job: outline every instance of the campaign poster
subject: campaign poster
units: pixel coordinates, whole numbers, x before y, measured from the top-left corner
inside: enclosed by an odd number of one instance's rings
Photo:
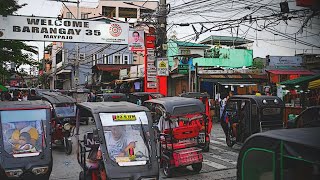
[[[145,46],[144,39],[144,31],[129,30],[128,43],[129,49],[132,51],[143,51]]]

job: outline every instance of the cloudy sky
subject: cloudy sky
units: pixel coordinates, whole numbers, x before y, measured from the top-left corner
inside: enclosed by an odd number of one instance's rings
[[[319,14],[308,21],[304,28],[299,31],[309,14],[302,12],[287,15],[295,18],[287,21],[282,20],[278,17],[274,16],[264,19],[264,17],[274,14],[279,14],[280,10],[280,2],[285,0],[196,0],[166,0],[171,6],[171,10],[168,16],[168,36],[176,35],[180,40],[195,42],[193,26],[183,27],[174,24],[185,23],[194,23],[195,29],[199,32],[201,28],[201,22],[205,28],[212,28],[212,32],[208,31],[199,35],[198,42],[211,35],[237,36],[246,38],[255,41],[251,47],[254,52],[254,57],[264,57],[267,55],[278,55],[287,56],[303,53],[320,53],[320,16]],[[18,11],[18,15],[32,15],[39,16],[56,17],[59,13],[63,3],[49,0],[18,0],[19,3],[25,3],[29,4]],[[81,0],[81,6],[91,6],[93,7],[97,5],[98,0]],[[297,7],[294,0],[288,0],[290,11],[301,10],[301,7]],[[233,20],[242,18],[250,13],[253,20],[251,22],[247,21],[242,22]],[[39,47],[40,51],[40,57],[42,57],[43,46],[43,42],[31,42],[31,44]],[[230,22],[229,24],[221,26],[222,22]],[[261,30],[264,26],[268,27]],[[255,18],[261,19],[256,21]]]

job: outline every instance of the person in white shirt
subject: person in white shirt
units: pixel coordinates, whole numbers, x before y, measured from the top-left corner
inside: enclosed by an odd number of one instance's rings
[[[107,147],[109,155],[112,158],[110,159],[114,159],[117,157],[121,157],[125,156],[130,148],[134,148],[135,146],[135,141],[129,139],[131,138],[125,134],[125,127],[123,126],[112,126],[111,129],[111,134],[107,135]]]

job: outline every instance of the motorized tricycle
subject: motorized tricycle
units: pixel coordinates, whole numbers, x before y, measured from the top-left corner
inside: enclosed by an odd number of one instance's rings
[[[1,134],[0,149],[0,180],[13,179],[49,179],[52,169],[52,154],[50,138],[51,140],[51,130],[50,125],[51,113],[50,104],[44,101],[38,100],[34,101],[12,101],[0,102],[0,130]]]
[[[306,179],[311,180],[316,180],[320,179],[320,144],[319,137],[320,127],[313,127],[309,128],[301,128],[289,129],[273,130],[255,134],[246,140],[240,151],[237,163],[237,179],[240,180],[302,180]]]
[[[122,93],[105,93],[101,94],[97,94],[97,102],[112,102],[127,101],[127,97],[126,94]]]
[[[79,122],[77,121],[76,131],[78,142],[77,158],[82,170],[79,175],[79,179],[90,179],[94,180],[101,179],[130,179],[135,180],[152,179],[159,180],[159,166],[157,157],[155,133],[152,124],[152,120],[150,112],[146,107],[127,102],[86,102],[77,104],[77,120],[84,116],[89,117],[93,117],[96,123],[93,130],[85,133],[82,139],[79,139]]]
[[[275,96],[266,96],[244,95],[235,95],[229,99],[221,117],[221,124],[225,134],[226,134],[226,142],[229,147],[231,147],[236,143],[243,143],[251,135],[255,133],[262,132],[269,130],[280,129],[284,128],[283,117],[284,105],[283,101],[279,98]]]
[[[57,145],[63,145],[66,154],[69,155],[72,153],[72,142],[71,138],[73,135],[75,125],[76,109],[76,101],[72,97],[56,92],[43,92],[42,99],[48,101],[51,105],[53,112],[53,116],[51,121],[52,131],[52,143],[56,144]]]
[[[320,127],[320,106],[312,106],[310,107],[309,107],[300,113],[297,117],[290,121],[290,119],[287,124],[287,128],[293,128],[310,127]]]
[[[139,105],[143,105],[145,101],[152,99],[154,99],[163,97],[165,96],[161,94],[156,92],[136,92],[128,94],[128,102],[131,102]]]
[[[202,121],[200,122],[202,126],[204,126],[206,130],[205,131],[205,137],[207,142],[210,142],[210,136],[212,128],[212,117],[210,113],[210,109],[209,100],[210,95],[206,93],[192,92],[186,92],[188,93],[183,93],[178,96],[183,97],[199,99],[205,105],[205,109],[207,117],[208,117],[208,121]],[[205,149],[202,149],[206,152],[210,151],[209,150],[209,146],[205,146]]]
[[[157,113],[153,116],[158,123],[159,133],[159,141],[158,145],[160,150],[160,162],[163,168],[163,172],[168,177],[172,177],[174,168],[190,166],[190,164],[195,172],[200,172],[202,168],[202,160],[203,162],[202,150],[203,146],[209,145],[205,137],[200,135],[204,130],[200,122],[202,121],[206,121],[205,109],[203,103],[197,99],[178,97],[166,97],[162,98],[154,99],[145,102],[145,105],[155,111]]]

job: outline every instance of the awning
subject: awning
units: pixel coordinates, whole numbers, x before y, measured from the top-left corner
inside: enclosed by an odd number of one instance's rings
[[[319,79],[317,80],[316,80],[309,82],[308,89],[315,89],[320,88],[320,79]]]
[[[256,83],[246,82],[222,82],[220,83],[219,81],[219,85],[220,84],[224,86],[228,85],[229,86],[253,86],[258,85]]]
[[[288,75],[292,74],[291,75],[295,74],[300,75],[311,75],[316,74],[308,70],[265,70],[268,72],[273,74],[282,75]]]
[[[59,70],[56,74],[58,75],[59,74],[67,73],[71,73],[73,71],[65,69],[60,71]]]
[[[139,78],[131,78],[131,79],[117,80],[115,81],[118,82],[130,82],[135,81],[141,79]]]
[[[289,80],[285,81],[279,83],[282,85],[295,85],[306,84],[310,82],[315,80],[320,79],[320,75],[317,75],[313,76],[306,76],[298,78],[291,80]]]
[[[186,77],[187,77],[187,75],[181,74],[173,74],[172,73],[171,78],[173,78]]]

